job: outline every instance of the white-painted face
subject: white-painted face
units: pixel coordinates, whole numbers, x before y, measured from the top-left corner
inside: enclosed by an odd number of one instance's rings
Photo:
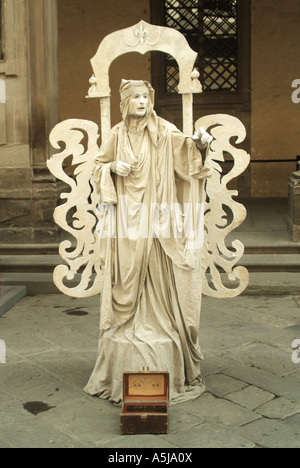
[[[145,92],[146,93],[137,93],[131,96],[130,100],[129,109],[129,115],[132,116],[136,117],[140,117],[140,118],[145,116],[147,111],[149,100],[149,94]]]

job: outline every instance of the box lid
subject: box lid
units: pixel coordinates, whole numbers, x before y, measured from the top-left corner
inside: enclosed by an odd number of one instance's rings
[[[123,374],[123,393],[124,401],[168,401],[169,397],[169,372],[141,372],[132,373],[128,372]]]

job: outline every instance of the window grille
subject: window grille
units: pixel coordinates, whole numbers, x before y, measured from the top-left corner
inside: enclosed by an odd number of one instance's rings
[[[165,0],[164,7],[164,21],[166,26],[179,30],[186,38],[191,48],[199,54],[196,66],[200,71],[203,88],[206,92],[215,91],[233,92],[238,90],[238,0]],[[165,84],[167,93],[176,93],[179,81],[177,65],[172,56],[166,56],[165,61]]]

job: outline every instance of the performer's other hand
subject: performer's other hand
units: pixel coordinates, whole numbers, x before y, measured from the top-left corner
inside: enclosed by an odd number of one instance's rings
[[[213,137],[207,132],[205,130],[202,126],[193,136],[192,138],[195,142],[201,149],[205,147],[213,141]]]
[[[111,167],[111,171],[115,173],[120,176],[125,177],[129,175],[131,171],[131,167],[130,164],[127,163],[122,161],[116,161],[118,162],[114,162]]]

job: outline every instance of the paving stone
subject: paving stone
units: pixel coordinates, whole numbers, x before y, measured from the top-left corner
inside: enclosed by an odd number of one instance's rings
[[[19,423],[16,425],[10,425],[5,427],[5,436],[12,443],[19,448],[85,448],[79,441],[75,440],[61,431],[58,427],[54,427],[49,423],[38,418],[35,418],[30,421]]]
[[[299,383],[290,380],[288,386],[286,379],[283,377],[273,375],[266,371],[237,363],[236,364],[222,371],[225,374],[241,380],[265,390],[277,396],[282,396],[292,401],[300,402],[300,396]]]
[[[184,402],[180,406],[182,409],[195,415],[199,415],[199,417],[210,423],[215,424],[228,428],[235,428],[241,425],[246,424],[261,417],[261,416],[249,410],[224,399],[216,398],[212,395],[207,393],[197,400]]]
[[[103,443],[111,441],[120,436],[120,408],[114,407],[110,402],[102,400],[96,397],[91,397],[84,395],[81,399],[68,401],[59,405],[52,410],[41,415],[43,419],[49,421],[55,427],[61,428],[66,433],[80,441],[86,446],[96,443]]]
[[[0,403],[4,403],[3,402],[12,400],[14,397],[10,394],[4,391],[4,389],[1,389],[0,392]],[[1,388],[1,384],[0,386]]]
[[[220,372],[227,367],[228,367],[228,359],[218,355],[207,355],[201,365],[201,370],[202,374],[206,379],[206,376],[213,374],[219,373]]]
[[[6,347],[5,352],[6,350],[5,362],[6,360],[5,364],[0,363],[0,368],[4,366],[4,365],[8,365],[20,362],[24,360],[24,356],[21,355],[21,353],[16,353],[14,349],[11,345],[7,346]],[[0,385],[1,387],[1,383],[0,381]]]
[[[165,439],[170,443],[180,448],[254,448],[255,444],[247,439],[240,436],[217,425],[210,423],[204,423],[182,432],[175,435],[161,436],[160,437]]]
[[[236,313],[238,323],[244,320],[248,322],[255,322],[258,324],[263,324],[262,330],[271,329],[279,336],[282,331],[282,327],[299,323],[299,309],[293,297],[284,295],[283,297],[278,296],[274,297],[270,296],[259,296],[259,300],[257,300],[257,296],[239,296],[233,306],[233,312],[229,315],[231,316]],[[267,339],[268,335],[265,335],[265,339]],[[280,331],[275,329],[280,328]]]
[[[298,368],[299,369],[294,372],[284,375],[284,377],[286,380],[287,381],[287,385],[289,384],[289,380],[300,383],[300,365],[297,365]]]
[[[93,445],[98,448],[112,448],[116,449],[121,448],[127,448],[138,449],[140,448],[144,449],[151,448],[166,448],[172,449],[176,448],[176,446],[163,439],[158,436],[152,435],[140,435],[128,436],[124,436],[118,437],[110,441],[103,442],[99,441],[94,442]]]
[[[270,401],[274,398],[274,395],[261,389],[254,386],[247,386],[247,387],[232,393],[226,395],[226,399],[227,399],[237,404],[247,408],[251,410],[254,410],[259,407]]]
[[[90,323],[86,325],[76,323],[72,325],[69,321],[63,321],[61,327],[52,329],[47,334],[47,338],[59,348],[64,349],[70,351],[75,351],[79,349],[83,351],[93,351],[97,350],[99,337],[99,330],[98,332],[99,324],[93,327]]]
[[[248,439],[260,446],[266,448],[300,448],[300,430],[294,427],[289,426],[282,422],[269,419],[260,419],[262,420],[255,421],[245,426],[238,428],[235,432],[240,436]]]
[[[258,343],[253,344],[254,338],[256,342],[268,342],[268,337],[272,337],[278,333],[278,329],[273,326],[271,319],[266,323],[262,321],[257,322],[249,320],[246,315],[245,320],[238,319],[222,328],[222,333],[231,337],[231,344],[227,348],[229,354],[231,350],[235,351],[235,347],[238,352],[240,346],[243,352],[245,344],[250,343],[252,344],[252,347]],[[272,340],[270,344],[274,345],[274,340]],[[282,331],[281,329],[279,335],[282,336]],[[291,341],[289,336],[288,343]]]
[[[36,355],[31,357],[31,359],[38,367],[42,367],[44,370],[58,378],[66,378],[69,382],[76,374],[84,372],[88,374],[87,379],[92,371],[92,365],[89,365],[85,360],[81,358],[81,353],[74,354],[64,350],[61,348],[48,352],[44,353],[40,353]]]
[[[221,397],[236,390],[238,390],[246,386],[246,383],[228,376],[221,374],[216,374],[205,377],[205,379],[207,390],[211,393],[216,396]]]
[[[276,425],[266,426],[264,415],[253,411],[259,408],[274,412],[269,415],[279,417],[291,414],[289,407],[275,408],[268,404],[281,399],[300,403],[300,365],[286,366],[281,357],[286,356],[290,364],[292,351],[290,347],[296,332],[293,328],[299,321],[299,309],[295,300],[290,297],[243,296],[225,302],[211,298],[203,309],[201,332],[202,350],[205,356],[202,368],[209,391],[200,398],[170,407],[169,434],[164,436],[145,435],[137,436],[120,436],[120,408],[115,407],[109,402],[88,396],[82,391],[96,359],[99,329],[99,298],[75,299],[58,295],[26,297],[0,319],[0,339],[7,339],[7,364],[0,366],[0,425],[0,448],[26,446],[65,447],[63,446],[149,448],[194,447],[231,447],[280,445],[280,437],[299,441],[300,415],[287,416],[283,421],[269,419]],[[53,409],[35,416],[24,409],[23,403],[38,402]],[[88,312],[86,316],[67,315],[66,310],[80,310]],[[264,355],[264,351],[273,348],[276,343],[275,354]],[[251,438],[241,431],[251,431]],[[274,282],[270,279],[271,288]]]
[[[274,419],[285,419],[298,413],[300,413],[300,403],[294,403],[282,397],[277,398],[270,402],[257,409],[258,413],[266,417]]]
[[[34,417],[28,413],[23,407],[22,403],[14,400],[3,402],[0,403],[0,429],[4,430],[5,427],[10,424],[29,420]]]
[[[46,339],[39,333],[33,333],[26,329],[26,334],[20,324],[21,323],[12,326],[10,320],[9,323],[5,317],[1,319],[1,338],[6,342],[7,360],[6,358],[7,364],[20,360],[20,356],[23,359],[29,355],[54,350],[56,345],[48,339]],[[17,358],[14,357],[16,354]]]
[[[205,421],[203,417],[186,412],[177,405],[169,407],[169,433],[171,434],[181,432],[183,427],[191,427],[199,424]]]
[[[200,341],[204,356],[208,354],[211,355],[216,355],[226,351],[233,346],[242,344],[245,340],[241,335],[236,334],[232,335],[230,331],[230,327],[226,330],[226,334],[221,328],[217,329],[215,325],[210,327],[200,328]]]
[[[1,386],[6,392],[10,392],[12,394],[16,397],[21,395],[24,391],[48,384],[55,381],[55,377],[48,374],[36,367],[30,362],[24,361],[10,366],[6,365],[0,366],[0,378]]]
[[[8,440],[7,439],[5,435],[5,434],[0,431],[0,449],[17,448],[17,447]]]
[[[286,367],[287,369],[286,363],[289,364],[292,362],[291,357],[292,352],[291,351],[291,345],[295,338],[295,332],[291,329],[289,327],[280,329],[272,327],[269,334],[265,334],[261,337],[260,341],[273,347],[278,348],[281,352],[281,361],[284,359],[284,362],[281,362],[280,363],[279,369],[284,366],[283,370],[282,375],[286,373]],[[279,373],[276,371],[277,367],[275,363],[274,373]],[[299,313],[298,315],[298,321],[299,319]]]
[[[295,308],[291,310],[289,316],[287,317],[278,316],[265,309],[263,315],[261,308],[257,309],[253,306],[250,308],[242,310],[239,316],[239,320],[242,320],[243,318],[249,322],[253,322],[257,324],[262,324],[270,328],[273,327],[282,329],[290,325],[292,325],[297,318],[298,314],[297,315],[298,310]]]
[[[282,375],[287,372],[294,369],[294,365],[291,359],[291,352],[288,348],[292,342],[287,341],[287,349],[284,351],[276,347],[264,343],[254,344],[247,349],[239,350],[230,351],[226,354],[231,357],[235,357],[237,352],[239,354],[238,358],[240,363],[260,369],[264,369],[277,375]]]
[[[68,382],[61,380],[57,380],[50,384],[41,386],[22,392],[22,395],[20,395],[19,399],[23,404],[27,402],[34,401],[40,401],[51,406],[57,406],[67,401],[76,400],[74,399],[82,398],[83,394],[82,389],[77,389],[71,386]]]
[[[298,415],[295,415],[286,419],[284,422],[290,426],[295,426],[299,431],[300,429],[300,414],[296,414]]]

